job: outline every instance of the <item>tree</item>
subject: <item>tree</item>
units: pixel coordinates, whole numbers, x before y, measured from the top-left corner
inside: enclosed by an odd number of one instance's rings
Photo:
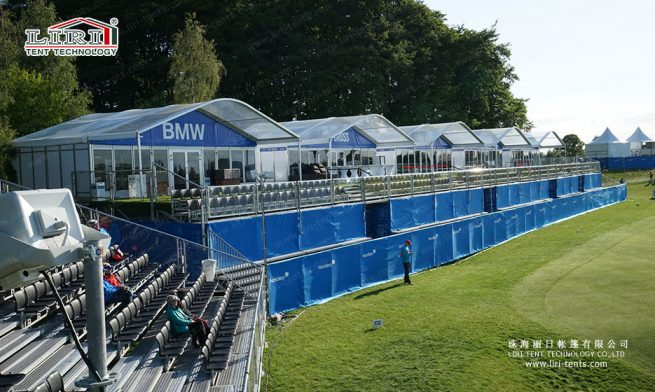
[[[175,34],[172,55],[172,61],[168,76],[173,82],[172,95],[174,103],[191,103],[209,100],[214,97],[219,87],[221,79],[226,73],[225,68],[216,55],[213,42],[205,39],[205,29],[196,19],[194,13],[186,16],[184,30]]]
[[[8,94],[12,100],[4,107],[4,112],[7,119],[8,126],[15,130],[18,137],[58,124],[87,113],[90,97],[87,92],[79,92],[72,91],[57,80],[53,78],[45,76],[40,73],[26,70],[14,65],[7,70],[5,83]]]
[[[574,134],[570,134],[565,136],[564,136],[562,140],[565,146],[565,152],[566,156],[584,156],[584,143],[580,140],[578,136]]]

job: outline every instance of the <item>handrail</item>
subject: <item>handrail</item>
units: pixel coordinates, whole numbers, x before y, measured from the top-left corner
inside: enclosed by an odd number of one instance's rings
[[[249,379],[251,375],[250,369],[253,364],[253,356],[257,356],[261,349],[263,352],[265,331],[263,324],[265,319],[264,298],[264,289],[266,273],[261,273],[260,284],[258,292],[257,303],[254,319],[253,332],[248,352],[248,358],[244,375],[242,392],[243,390],[245,392],[249,390]],[[261,366],[261,357],[257,362],[258,368],[255,375],[258,384],[260,384],[262,375]],[[258,330],[257,325],[261,323],[260,327],[262,331],[259,345],[257,345],[257,338]],[[252,390],[256,390],[253,385]]]
[[[454,171],[447,171],[356,177],[344,179],[340,178],[268,183],[265,188],[248,186],[247,184],[208,187],[213,196],[209,197],[203,196],[203,210],[209,218],[256,214],[262,210],[273,211],[355,202],[365,202],[373,200],[384,200],[389,198],[464,188],[497,186],[505,183],[550,179],[560,176],[600,172],[598,161],[534,166],[499,168],[478,168]],[[175,215],[187,217],[190,221],[194,221],[194,216],[190,214],[185,199],[172,198],[170,207]],[[233,197],[238,194],[239,198],[246,196],[250,200],[236,202]],[[228,205],[218,204],[219,199],[222,204],[227,201]],[[234,193],[235,188],[239,189],[238,193]]]

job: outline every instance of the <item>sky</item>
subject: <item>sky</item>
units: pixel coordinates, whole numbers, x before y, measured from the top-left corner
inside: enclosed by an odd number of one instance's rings
[[[512,54],[510,62],[520,80],[513,85],[512,90],[515,96],[527,99],[528,117],[535,125],[535,132],[556,131],[561,137],[571,133],[577,134],[584,142],[589,142],[609,127],[619,139],[625,139],[639,126],[650,138],[655,138],[655,22],[655,1],[645,0],[528,0],[425,0],[426,5],[445,14],[449,26],[461,25],[476,30],[491,27],[495,22],[500,42],[509,43]]]

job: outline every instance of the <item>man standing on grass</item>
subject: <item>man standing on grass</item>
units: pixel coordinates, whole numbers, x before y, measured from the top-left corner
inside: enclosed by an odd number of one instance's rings
[[[408,239],[402,247],[400,254],[404,269],[404,284],[412,285],[409,274],[411,270],[412,256],[413,254],[411,241]]]

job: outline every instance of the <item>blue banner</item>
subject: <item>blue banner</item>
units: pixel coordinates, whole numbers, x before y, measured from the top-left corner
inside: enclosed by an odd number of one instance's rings
[[[451,224],[452,229],[453,243],[453,259],[456,260],[461,258],[470,254],[470,242],[469,223],[467,219],[463,221],[458,221]]]
[[[332,148],[376,148],[376,145],[355,129],[351,127],[347,130],[338,134],[332,138],[331,143]]]
[[[495,234],[494,223],[495,219],[498,219],[495,214],[488,214],[482,216],[484,233],[483,234],[483,247],[486,248],[493,246],[497,244]]]
[[[613,187],[595,190],[562,198],[444,224],[346,246],[269,265],[269,277],[270,293],[269,310],[272,314],[320,302],[347,292],[402,276],[403,269],[399,254],[405,239],[412,239],[414,252],[413,271],[419,271],[456,260],[525,232],[588,210],[624,200],[626,196],[626,185]]]
[[[303,269],[304,258],[301,257],[284,261],[284,262],[269,264],[268,267],[269,291],[269,306],[271,314],[286,310],[297,308],[312,303],[305,300],[304,274]]]
[[[361,276],[360,278],[362,287],[378,282],[389,280],[388,264],[387,259],[386,238],[383,239],[373,240],[361,244],[361,257],[360,261],[361,265]]]
[[[469,243],[470,241],[469,250],[469,254],[477,252],[484,249],[484,243],[483,238],[484,234],[483,221],[482,217],[477,217],[469,220]]]
[[[403,198],[391,199],[390,203],[391,217],[391,230],[395,231],[427,224],[434,222],[435,210],[435,197],[431,194]]]
[[[270,214],[266,214],[267,250],[267,257],[274,257],[323,246],[335,244],[349,240],[366,237],[366,229],[364,219],[364,204],[358,203],[301,211],[300,219],[297,211]],[[254,261],[263,259],[262,221],[260,215],[246,218],[225,219],[209,223],[209,229],[224,239],[247,258]]]
[[[360,244],[353,244],[355,245],[338,248],[331,251],[334,264],[331,268],[332,272],[332,294],[336,295],[355,290],[361,286],[361,266],[362,254]]]
[[[141,145],[146,146],[179,146],[210,147],[252,147],[256,146],[255,141],[249,139],[241,134],[217,121],[197,111],[193,111],[151,129],[141,134],[142,136]],[[136,145],[136,139],[133,144]]]
[[[442,192],[435,195],[437,203],[436,220],[438,222],[449,220],[454,217],[453,210],[453,196],[451,192]]]

